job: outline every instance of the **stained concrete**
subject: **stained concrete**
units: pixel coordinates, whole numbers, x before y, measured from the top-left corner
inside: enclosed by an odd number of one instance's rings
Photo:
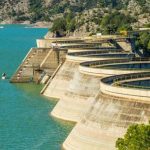
[[[129,125],[136,123],[147,123],[150,118],[150,103],[145,103],[135,101],[137,100],[126,99],[122,97],[114,97],[110,95],[105,95],[101,93],[99,93],[98,97],[94,100],[91,108],[88,112],[82,119],[75,127],[67,138],[63,144],[64,149],[69,150],[79,150],[77,149],[84,150],[115,150],[115,143],[118,137],[122,137],[126,131]]]

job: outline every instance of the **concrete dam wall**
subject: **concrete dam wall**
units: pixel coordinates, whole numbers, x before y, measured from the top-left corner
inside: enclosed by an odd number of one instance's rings
[[[62,146],[66,149],[72,150],[73,149],[81,149],[92,150],[90,149],[99,150],[111,150],[115,149],[115,143],[118,137],[122,137],[126,131],[127,127],[132,124],[137,123],[147,123],[150,118],[150,110],[149,112],[150,103],[140,102],[136,102],[136,100],[132,101],[128,99],[124,99],[121,97],[117,97],[107,96],[100,94],[97,99],[93,102],[91,109],[85,116],[75,127],[70,134]]]
[[[11,79],[10,82],[15,83],[32,82],[32,81],[36,82],[40,82],[42,80],[43,76],[47,75],[48,77],[49,78],[53,73],[59,65],[60,62],[64,61],[65,57],[65,51],[54,51],[53,49],[49,48],[31,48],[29,52],[27,54],[14,74]]]
[[[52,97],[60,99],[60,100],[54,109],[51,114],[56,117],[62,119],[76,122],[80,120],[81,116],[86,112],[91,105],[92,99],[99,89],[99,81],[100,77],[98,76],[88,76],[90,75],[80,73],[78,67],[79,69],[79,62],[81,62],[91,60],[97,60],[114,59],[118,57],[118,59],[121,58],[127,59],[130,55],[125,53],[121,53],[115,52],[115,50],[113,49],[114,52],[110,53],[111,51],[110,49],[103,51],[100,48],[99,50],[85,51],[70,53],[66,56],[66,61],[60,70],[56,75],[54,79],[51,82],[45,91],[44,94],[46,96]]]
[[[126,38],[119,37],[111,37],[99,38],[95,37],[70,39],[66,38],[50,38],[39,40],[37,42],[38,48],[32,49],[27,55],[12,78],[11,82],[30,82],[32,77],[35,81],[41,79],[39,83],[46,83],[46,84],[41,93],[47,97],[56,98],[58,102],[50,114],[57,118],[68,121],[76,122],[76,125],[63,144],[63,149],[68,150],[115,150],[115,142],[118,137],[122,137],[129,125],[136,123],[147,123],[150,118],[150,94],[149,90],[150,76],[150,60],[147,58],[136,58],[132,52],[132,47]],[[36,62],[36,66],[32,64]]]
[[[150,97],[149,93],[150,92],[145,89],[142,90],[143,94],[141,100],[141,89],[138,88],[136,89],[132,87],[125,89],[128,96],[128,97],[125,98],[123,94],[118,96],[111,93],[107,91],[108,87],[107,88],[101,87],[100,86],[101,91],[95,97],[92,105],[88,112],[85,114],[83,118],[79,121],[66,140],[63,145],[64,149],[70,149],[68,150],[77,149],[81,149],[92,150],[90,149],[99,150],[115,150],[115,143],[118,137],[122,137],[125,133],[129,125],[131,125],[135,123],[148,123],[148,122],[150,118]],[[132,74],[135,76],[133,77],[132,75],[132,80],[138,76],[140,76],[137,78],[144,78],[142,77],[148,78],[149,82],[150,80],[150,72],[145,72],[147,73],[142,73],[143,76],[141,76],[141,73]],[[109,77],[102,79],[102,83],[104,83],[111,87],[113,89],[112,83],[110,82],[114,82],[114,77]],[[117,77],[120,77],[120,81],[123,80],[129,79],[129,78],[131,74],[127,74],[124,79],[121,79],[122,75]],[[124,87],[120,87],[120,89],[116,90],[116,94],[122,90],[124,89]],[[137,97],[132,98],[129,96],[135,94],[133,93],[137,93]],[[149,97],[146,100],[145,97]]]
[[[103,47],[102,49],[100,48],[95,50],[93,47],[91,50],[91,52],[90,49],[77,49],[75,47],[75,51],[78,51],[73,53],[74,52],[69,53],[66,57],[66,60],[63,65],[58,72],[54,78],[50,83],[49,85],[43,94],[46,96],[61,99],[59,98],[63,97],[68,87],[69,82],[73,79],[74,73],[77,72],[79,65],[79,63],[84,61],[88,61],[89,59],[89,57],[86,57],[87,54],[89,54],[89,52],[94,55],[97,54],[101,55],[104,51],[106,52],[104,53],[108,53],[110,52],[108,48],[108,51],[105,46],[105,49]],[[98,60],[101,58],[99,57],[94,56],[90,58],[90,59],[94,60]],[[113,51],[117,51],[117,52],[121,50],[115,49],[111,50]],[[69,51],[73,51],[74,49],[72,48],[71,50],[67,50]],[[74,56],[75,53],[76,55],[77,53],[78,57]],[[105,59],[108,57],[104,58],[102,57],[101,59]],[[117,55],[118,54],[114,53],[115,54]],[[80,51],[82,50],[82,52]]]
[[[149,68],[146,62],[144,61],[137,61],[127,59],[123,59],[119,60],[108,60],[102,61],[100,60],[95,62],[100,62],[98,66],[94,66],[94,68],[80,66],[78,70],[76,68],[76,71],[72,79],[69,83],[64,95],[57,104],[53,110],[51,114],[56,117],[66,120],[77,122],[79,121],[92,105],[95,95],[99,92],[100,88],[100,87],[99,83],[101,78],[106,76],[122,74],[129,73],[144,72],[149,71],[150,66]],[[102,69],[110,65],[106,63],[112,63],[120,68],[114,70],[110,68],[108,69]],[[126,63],[126,69],[122,69],[118,66],[122,66],[125,65]],[[146,68],[141,69],[140,66],[143,65],[147,66],[147,70]],[[87,62],[90,66],[93,62]],[[138,64],[139,65],[139,69],[137,69]],[[100,65],[101,62],[101,67]],[[106,64],[104,65],[105,62]],[[130,65],[132,64],[133,66]]]
[[[50,48],[32,48],[28,53],[17,70],[14,74],[11,79],[11,82],[30,82],[30,79],[31,81],[33,77],[36,69],[38,69],[40,65],[43,61],[46,56],[51,50]]]
[[[77,124],[64,143],[63,148],[68,150],[77,149],[83,149],[89,150],[93,149],[98,150],[105,150],[103,149],[111,150],[115,149],[115,142],[118,137],[122,137],[126,130],[128,126],[134,123],[147,123],[149,116],[149,110],[148,112],[149,102],[141,102],[135,99],[132,101],[129,97],[119,96],[115,96],[102,91],[102,87],[100,84],[100,79],[106,76],[124,74],[130,74],[138,72],[148,72],[150,68],[149,65],[149,61],[140,59],[134,59],[130,53],[126,54],[123,52],[119,52],[118,54],[111,52],[107,53],[103,52],[99,53],[90,52],[86,53],[80,49],[80,53],[70,52],[66,57],[66,61],[77,65],[72,67],[74,67],[74,71],[71,71],[71,78],[68,83],[62,86],[63,94],[58,96],[59,101],[51,113],[55,117],[65,120],[77,122]],[[67,68],[63,68],[64,71]],[[145,119],[143,119],[143,114],[144,116]],[[61,76],[61,72],[59,75]],[[105,89],[107,90],[107,86]],[[57,94],[57,87],[56,92]]]

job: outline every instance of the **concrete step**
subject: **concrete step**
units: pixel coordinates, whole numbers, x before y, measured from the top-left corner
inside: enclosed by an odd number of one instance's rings
[[[33,75],[33,69],[31,68],[35,68],[34,69],[38,66],[40,66],[40,65],[45,57],[46,57],[49,51],[48,49],[46,50],[40,49],[36,49],[32,48],[28,53],[24,59],[23,60],[21,64],[16,71],[12,77],[10,81],[11,82],[26,82],[30,81],[31,75]]]

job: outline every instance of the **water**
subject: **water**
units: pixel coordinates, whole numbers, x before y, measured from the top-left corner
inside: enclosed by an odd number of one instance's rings
[[[71,130],[73,125],[69,123],[62,122],[53,118],[49,116],[49,112],[52,110],[56,103],[55,101],[50,101],[46,98],[41,96],[39,93],[42,87],[40,85],[30,84],[10,84],[8,80],[0,80],[0,150],[59,150],[63,142]],[[30,48],[36,46],[36,39],[44,36],[48,29],[34,29],[24,28],[24,26],[16,25],[6,25],[4,29],[0,29],[0,74],[6,72],[10,78],[23,58]]]

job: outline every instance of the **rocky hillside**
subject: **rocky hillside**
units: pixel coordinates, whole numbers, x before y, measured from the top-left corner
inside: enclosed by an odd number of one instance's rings
[[[0,0],[0,21],[3,23],[14,23],[15,21],[24,20],[28,20],[29,18],[29,5],[28,0]]]
[[[28,22],[33,23],[40,21],[41,22],[45,21],[48,22],[53,22],[56,18],[61,17],[68,12],[73,12],[74,16],[75,19],[78,20],[78,25],[79,23],[78,29],[87,30],[98,30],[99,23],[103,17],[115,11],[128,15],[135,19],[133,25],[138,26],[142,26],[149,23],[150,21],[150,0],[0,0],[0,21],[3,23],[12,23],[28,21]]]

